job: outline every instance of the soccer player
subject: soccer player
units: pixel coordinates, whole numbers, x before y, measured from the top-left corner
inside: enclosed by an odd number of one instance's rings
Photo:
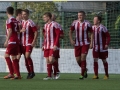
[[[73,45],[75,50],[75,54],[76,60],[78,64],[81,68],[81,75],[79,79],[82,79],[87,78],[87,74],[86,61],[86,57],[90,46],[91,49],[92,47],[92,41],[93,39],[92,28],[91,24],[87,21],[85,19],[85,12],[83,11],[79,11],[78,14],[78,19],[74,21],[73,22],[71,26],[71,30],[69,32],[69,36],[71,44]],[[91,44],[90,42],[88,34],[88,32],[91,32]],[[72,37],[73,31],[75,31],[75,42]]]
[[[58,28],[58,24],[57,24],[53,21],[52,20],[52,14],[48,12],[47,12],[43,15],[43,19],[46,23],[44,26],[43,32],[44,36],[44,41],[42,49],[44,50],[44,57],[46,58],[47,68],[48,75],[45,79],[44,77],[43,80],[47,80],[52,79],[52,66],[53,64],[55,68],[59,66],[56,66],[56,64],[54,64],[55,60],[55,58],[59,58],[59,50],[60,44],[59,43],[60,33],[60,29]]]
[[[56,64],[57,67],[55,67],[57,68],[53,67],[54,71],[54,75],[55,79],[58,79],[60,77],[60,73],[58,61],[58,58],[55,58],[55,62],[53,64]],[[64,35],[61,25],[54,20],[56,20],[56,15],[54,14],[52,14],[52,19],[54,22],[55,23],[57,24],[59,29],[60,29],[60,38],[63,38]],[[60,53],[60,50],[59,51]],[[53,65],[53,66],[54,66],[55,65]]]
[[[98,59],[102,59],[103,64],[104,66],[105,74],[104,79],[108,79],[109,78],[108,71],[108,64],[106,60],[106,59],[108,56],[108,46],[110,42],[110,35],[106,27],[101,24],[102,18],[99,16],[95,16],[93,21],[94,23],[93,27],[92,25],[94,36],[94,38],[93,43],[94,41],[93,47],[93,51],[94,65],[94,74],[95,74],[93,78],[94,79],[98,79],[99,78],[98,75]]]
[[[18,44],[19,40],[18,42],[18,37],[17,33],[19,29],[18,27],[18,23],[16,19],[13,17],[14,11],[13,7],[8,7],[7,9],[7,13],[8,19],[6,21],[6,40],[4,44],[4,47],[6,47],[5,57],[6,61],[7,64],[9,69],[9,74],[3,78],[6,79],[10,79],[8,78],[15,79],[21,79],[21,77],[19,69],[19,65],[17,57],[18,51]],[[15,78],[14,76],[14,71],[15,69],[16,74]],[[12,63],[13,61],[13,65],[12,67]],[[10,58],[11,55],[11,59]],[[12,59],[12,61],[10,60]],[[14,67],[14,70],[13,69]]]
[[[37,37],[38,31],[37,33],[37,28],[34,22],[30,19],[29,18],[29,10],[26,9],[22,11],[22,19],[23,17],[22,26],[22,31],[21,29],[22,35],[22,44],[23,48],[22,52],[23,52],[25,58],[25,62],[28,73],[27,79],[31,79],[35,76],[33,62],[31,58],[31,56],[32,50],[35,45]]]
[[[18,21],[19,31],[23,28],[22,27],[22,9],[17,9],[16,12],[16,20]],[[21,40],[21,36],[20,32],[18,32],[19,45],[17,58],[19,61],[22,53],[22,51]]]

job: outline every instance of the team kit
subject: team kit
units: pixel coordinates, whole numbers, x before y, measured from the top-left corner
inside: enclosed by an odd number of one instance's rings
[[[12,7],[7,7],[6,12],[8,18],[6,21],[6,39],[4,45],[6,49],[5,54],[5,58],[9,71],[8,75],[4,76],[4,79],[12,79],[10,80],[22,79],[21,73],[20,72],[19,61],[21,57],[22,53],[24,56],[25,64],[28,74],[27,76],[26,74],[26,79],[31,79],[35,77],[34,67],[32,57],[31,59],[31,54],[34,46],[35,46],[38,34],[38,30],[41,28],[30,19],[29,18],[29,14],[30,14],[28,9],[23,10],[18,8],[15,12],[16,18],[12,15],[14,15],[14,8]],[[106,75],[102,78],[105,79],[109,79],[107,58],[108,56],[108,48],[110,41],[110,35],[107,29],[104,25],[101,24],[102,20],[101,16],[98,15],[94,16],[93,21],[93,25],[91,25],[89,21],[85,20],[86,14],[84,11],[79,11],[78,14],[78,19],[73,21],[70,28],[69,33],[69,38],[70,42],[74,47],[74,52],[77,64],[81,70],[79,79],[82,80],[88,77],[86,65],[86,59],[88,52],[89,49],[92,49],[93,58],[94,62],[93,66],[94,74],[93,79],[99,79],[98,70],[98,59],[101,59],[103,63],[105,74]],[[43,80],[46,80],[59,79],[60,75],[59,65],[58,60],[60,57],[59,53],[60,51],[60,39],[63,39],[64,37],[63,29],[59,23],[55,21],[56,19],[56,15],[49,12],[47,12],[43,14],[43,20],[45,23],[42,31],[44,39],[41,47],[43,52],[44,52],[44,56],[46,60],[47,73],[47,77],[43,78]],[[74,36],[73,32],[74,33],[76,34]],[[75,36],[75,39],[72,38]]]

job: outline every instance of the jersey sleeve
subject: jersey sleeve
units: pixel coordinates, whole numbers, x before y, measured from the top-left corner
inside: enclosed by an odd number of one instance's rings
[[[34,22],[32,21],[30,21],[30,25],[32,29],[33,32],[37,31],[37,28]]]
[[[8,20],[6,21],[7,29],[12,28],[12,21],[10,20]]]
[[[73,21],[73,23],[71,25],[70,30],[74,31],[75,29],[75,22],[77,21]]]
[[[109,45],[110,41],[110,35],[106,27],[103,27],[103,32],[105,33],[106,39],[106,45]]]

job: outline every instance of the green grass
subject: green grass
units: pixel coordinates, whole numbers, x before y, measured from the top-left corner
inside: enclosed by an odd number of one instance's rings
[[[26,75],[28,74],[22,74],[23,78],[24,79],[18,80],[4,80],[2,77],[7,74],[5,73],[0,73],[0,90],[120,90],[120,75],[116,74],[112,74],[110,75],[110,79],[108,80],[103,80],[104,75],[99,75],[99,79],[98,80],[94,80],[92,79],[93,75],[94,74],[89,74],[88,78],[83,80],[79,80],[78,77],[79,79],[79,74],[61,74],[61,76],[59,80],[53,80],[43,81],[43,78],[47,75],[45,74],[36,74],[36,75],[33,79],[29,80],[26,79]]]

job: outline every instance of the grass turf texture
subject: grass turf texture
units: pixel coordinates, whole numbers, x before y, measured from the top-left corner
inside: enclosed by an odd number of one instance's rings
[[[94,80],[92,79],[93,75],[94,74],[89,74],[88,78],[83,80],[79,80],[78,77],[79,79],[79,74],[61,74],[61,75],[60,79],[56,80],[52,80],[44,81],[43,78],[46,77],[46,74],[36,74],[36,75],[33,79],[29,80],[26,79],[27,74],[23,73],[22,74],[23,79],[19,80],[13,80],[7,79],[9,80],[4,80],[2,77],[6,75],[8,73],[0,73],[0,90],[120,90],[120,75],[116,74],[112,74],[110,75],[110,79],[106,80],[103,80],[104,75],[102,74],[99,75],[99,79],[98,80]]]

